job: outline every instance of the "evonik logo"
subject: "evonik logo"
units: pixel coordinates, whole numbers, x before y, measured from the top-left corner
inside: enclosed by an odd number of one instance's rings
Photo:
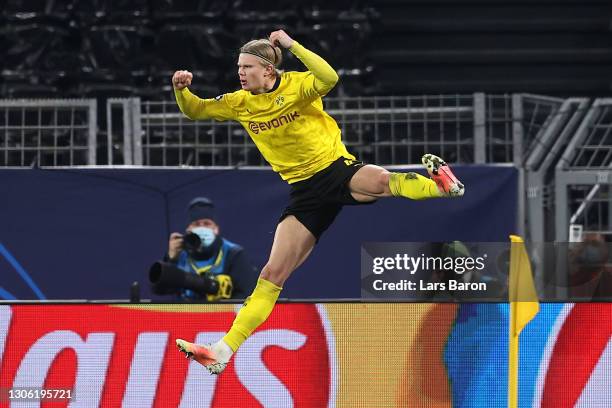
[[[275,128],[277,128],[286,124],[293,122],[296,118],[300,116],[298,112],[294,110],[294,112],[286,114],[268,121],[264,122],[249,122],[248,128],[255,134]]]

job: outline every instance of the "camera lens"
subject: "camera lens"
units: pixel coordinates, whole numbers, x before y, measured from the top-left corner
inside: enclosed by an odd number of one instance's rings
[[[185,234],[183,238],[183,245],[184,249],[188,252],[194,252],[198,250],[201,246],[201,240],[200,238],[197,234],[190,232],[186,234]]]

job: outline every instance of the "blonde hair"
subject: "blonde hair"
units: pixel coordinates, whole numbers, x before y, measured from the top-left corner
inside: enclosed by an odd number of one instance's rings
[[[266,39],[256,39],[248,42],[241,47],[239,52],[253,55],[257,57],[261,60],[262,65],[272,65],[277,75],[283,73],[278,68],[282,62],[282,52],[280,48],[272,45],[270,41]]]

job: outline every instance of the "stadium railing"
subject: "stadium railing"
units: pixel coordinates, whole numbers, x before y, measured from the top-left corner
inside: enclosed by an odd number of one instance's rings
[[[0,167],[28,167],[33,165],[46,166],[63,166],[96,165],[97,135],[97,103],[95,99],[0,99],[0,130],[2,137],[0,141]]]

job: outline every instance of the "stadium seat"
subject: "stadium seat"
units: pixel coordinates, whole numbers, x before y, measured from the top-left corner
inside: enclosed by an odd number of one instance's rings
[[[351,52],[357,47],[364,47],[371,30],[366,21],[368,16],[359,3],[351,2],[338,3],[318,2],[305,6],[291,2],[203,0],[120,0],[64,1],[38,0],[0,0],[2,8],[0,45],[5,51],[0,68],[15,73],[26,71],[45,80],[41,87],[41,96],[56,87],[65,96],[75,96],[85,89],[91,94],[96,89],[107,92],[109,77],[126,81],[141,95],[165,95],[170,76],[178,68],[200,71],[193,86],[200,86],[207,96],[237,88],[235,65],[239,45],[254,38],[266,38],[272,30],[283,28],[317,52],[321,52],[341,72],[364,72],[364,54]],[[5,78],[0,83],[3,95],[32,93],[36,90],[25,75],[21,79],[22,87],[15,87],[17,77]],[[302,65],[287,53],[284,69],[303,69]],[[339,41],[350,43],[352,47],[332,48]],[[357,88],[348,83],[343,85],[347,90]],[[352,75],[350,83],[361,82]]]
[[[137,26],[117,25],[103,25],[101,26],[95,26],[86,34],[84,51],[90,60],[94,68],[121,71],[135,70],[142,69],[144,61],[150,61],[156,58],[153,49],[153,32],[149,29]]]
[[[4,27],[5,39],[8,46],[4,49],[3,64],[5,68],[13,70],[23,70],[32,69],[42,71],[54,69],[58,66],[65,66],[74,61],[78,50],[75,45],[75,33],[63,24],[49,21],[43,24],[31,18],[12,20]]]
[[[222,26],[181,25],[169,24],[162,27],[157,37],[156,47],[159,55],[165,66],[180,67],[191,70],[218,67],[224,67],[223,63],[227,61],[232,50],[237,48],[235,39]]]

